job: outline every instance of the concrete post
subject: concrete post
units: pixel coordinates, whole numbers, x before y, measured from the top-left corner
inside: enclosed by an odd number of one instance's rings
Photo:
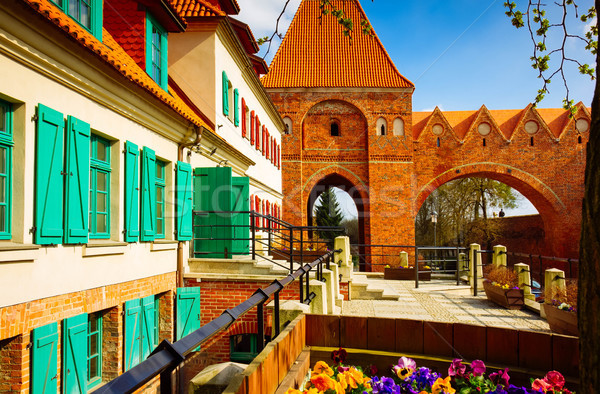
[[[404,268],[407,268],[408,266],[408,253],[405,251],[401,251],[400,254],[400,266]]]
[[[470,245],[470,264],[471,264],[469,272],[471,273],[469,277],[471,288],[473,288],[475,278],[472,277],[473,268],[473,264],[476,264],[476,276],[478,292],[483,292],[483,275],[481,254],[474,251],[481,251],[481,246],[475,243]]]
[[[507,258],[506,251],[507,251],[506,247],[501,245],[498,245],[493,247],[493,254],[492,263],[494,267],[504,266],[505,268],[507,265]]]
[[[518,263],[514,265],[514,269],[518,276],[518,286],[523,290],[525,299],[535,300],[535,296],[532,292],[531,285],[532,284],[531,279],[531,274],[529,265],[522,263]]]
[[[352,276],[353,269],[352,258],[350,248],[349,237],[346,236],[336,237],[334,243],[334,250],[342,249],[342,253],[334,253],[334,261],[339,267],[339,272],[342,276],[342,282],[347,282],[351,280]]]
[[[266,257],[265,248],[263,242],[262,243],[263,235],[261,234],[256,234],[255,237],[256,240],[255,244],[256,250],[256,254],[264,257],[265,255]]]
[[[546,302],[551,302],[551,300],[556,299],[559,294],[566,292],[566,287],[565,276],[564,271],[557,269],[552,268],[545,271],[545,278],[544,282],[545,294]]]

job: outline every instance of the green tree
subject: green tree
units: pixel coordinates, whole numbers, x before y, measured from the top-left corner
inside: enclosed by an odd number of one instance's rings
[[[327,188],[319,197],[315,205],[315,218],[317,226],[332,227],[337,227],[341,226],[343,219],[344,219],[340,209],[338,201],[332,188]],[[324,230],[322,231],[317,231],[317,234],[320,239],[326,240],[329,248],[333,248],[334,244],[333,240],[339,235],[343,234],[343,231],[338,231]]]

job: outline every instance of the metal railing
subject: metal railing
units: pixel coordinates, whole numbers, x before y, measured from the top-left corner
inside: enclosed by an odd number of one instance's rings
[[[577,259],[555,257],[514,252],[507,252],[508,265],[513,267],[515,263],[524,263],[529,265],[532,278],[540,284],[540,288],[543,288],[544,274],[545,270],[551,268],[555,268],[563,270],[567,278],[577,278],[578,274],[578,268],[579,260]]]
[[[235,307],[226,310],[217,318],[176,342],[172,343],[164,339],[147,359],[106,384],[94,392],[99,393],[130,393],[140,388],[160,374],[160,392],[166,393],[171,391],[172,387],[171,380],[172,372],[198,347],[220,332],[230,327],[233,323],[252,309],[257,307],[258,335],[258,353],[262,351],[265,344],[264,305],[273,295],[274,301],[273,324],[275,332],[274,338],[278,336],[280,332],[279,305],[279,292],[295,280],[306,275],[307,281],[311,270],[322,265],[328,259],[341,250],[327,252],[322,256],[309,263],[302,266],[282,280],[276,280],[266,288],[260,288],[249,298]]]
[[[469,248],[461,247],[423,246],[413,245],[351,244],[352,255],[358,257],[359,267],[361,271],[369,270],[376,266],[398,266],[400,261],[400,252],[405,250],[409,255],[409,260],[414,261],[413,268],[415,280],[415,288],[419,288],[419,274],[431,272],[433,274],[442,275],[444,274],[456,280],[457,286],[461,282],[459,269],[460,254]]]

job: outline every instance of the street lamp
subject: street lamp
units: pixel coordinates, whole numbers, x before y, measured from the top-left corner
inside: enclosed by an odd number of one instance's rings
[[[434,247],[437,247],[436,227],[437,223],[438,215],[436,211],[433,211],[431,215],[431,221],[434,225]]]

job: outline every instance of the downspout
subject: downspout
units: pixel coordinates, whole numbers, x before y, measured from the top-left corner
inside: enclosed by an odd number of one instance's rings
[[[176,277],[177,287],[184,287],[184,280],[183,276],[184,266],[184,245],[186,241],[179,241],[177,251],[177,266],[176,271],[177,279]],[[193,126],[196,135],[194,142],[183,142],[179,143],[178,148],[178,161],[184,161],[184,157],[183,153],[185,148],[188,148],[199,145],[201,141],[203,127]]]

